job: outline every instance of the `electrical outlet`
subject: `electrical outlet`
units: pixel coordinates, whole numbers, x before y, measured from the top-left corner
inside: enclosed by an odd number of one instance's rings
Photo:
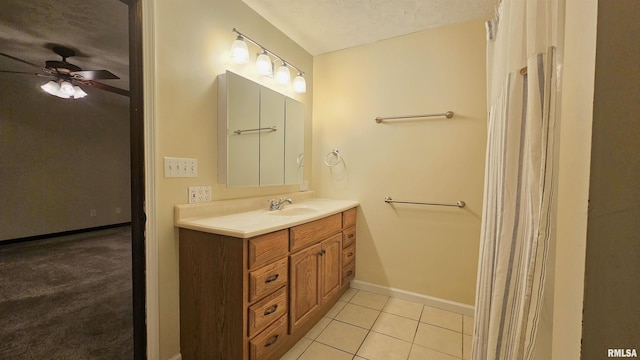
[[[189,203],[207,202],[211,201],[211,186],[194,186],[188,188]]]
[[[98,214],[97,213],[96,209],[91,209],[90,212],[90,217],[94,217]]]
[[[198,173],[198,163],[197,159],[191,158],[182,158],[164,157],[164,177],[197,177]]]

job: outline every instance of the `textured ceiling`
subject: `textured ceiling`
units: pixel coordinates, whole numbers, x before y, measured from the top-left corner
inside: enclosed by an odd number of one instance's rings
[[[68,58],[67,61],[86,70],[108,69],[122,79],[116,80],[104,80],[100,82],[128,90],[128,6],[118,0],[0,0],[0,52],[43,66],[46,60],[62,60],[51,49],[54,44],[68,47],[76,50],[76,56]],[[38,72],[38,69],[0,56],[0,70],[25,71]],[[44,79],[33,76],[34,80],[44,84]],[[1,76],[30,76],[14,74],[1,74]]]
[[[241,0],[310,53],[316,55],[341,49],[348,48],[423,30],[479,18],[491,18],[498,0]]]

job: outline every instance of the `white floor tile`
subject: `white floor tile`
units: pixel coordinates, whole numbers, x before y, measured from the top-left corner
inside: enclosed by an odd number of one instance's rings
[[[318,337],[316,341],[324,344],[347,352],[353,354],[355,354],[367,335],[368,331],[359,327],[333,320]]]
[[[313,340],[315,340],[318,336],[326,327],[332,320],[331,318],[323,317],[318,322],[315,326],[304,335],[304,337]]]
[[[389,313],[409,318],[416,320],[419,320],[422,312],[423,306],[422,304],[412,302],[394,298],[390,298],[383,309],[383,311]]]
[[[463,333],[466,334],[471,335],[473,334],[474,322],[474,318],[469,316],[465,316],[467,315],[463,316]]]
[[[414,320],[396,315],[382,312],[374,324],[371,330],[375,332],[383,334],[406,341],[412,342],[416,333],[418,324],[418,320]]]
[[[299,360],[351,360],[353,357],[353,355],[323,344],[317,342],[313,342],[304,352],[299,358]]]
[[[356,305],[349,303],[341,310],[335,318],[337,320],[366,329],[370,329],[373,325],[381,312],[372,309]]]
[[[354,288],[349,288],[342,296],[340,299],[340,301],[348,302],[352,299],[354,295],[358,293],[359,290]]]
[[[370,308],[377,310],[382,310],[389,298],[388,296],[381,295],[368,292],[364,291],[358,291],[358,293],[354,295],[350,302],[354,304]]]
[[[459,360],[459,358],[436,351],[416,344],[413,344],[412,348],[410,353],[409,360]]]
[[[347,303],[348,302],[342,301],[337,301],[335,305],[329,310],[325,316],[326,317],[331,318],[335,318],[338,313],[344,308]]]
[[[472,345],[472,335],[469,335],[463,334],[463,354],[462,358],[466,360],[471,359]]]
[[[420,323],[415,338],[414,343],[431,349],[461,358],[462,356],[462,333],[457,332],[439,327],[424,323]]]
[[[370,332],[366,339],[358,351],[358,355],[370,360],[407,360],[411,347],[411,343],[378,333]]]
[[[462,332],[462,315],[460,314],[427,306],[424,306],[421,318],[421,322],[427,323],[459,332]]]

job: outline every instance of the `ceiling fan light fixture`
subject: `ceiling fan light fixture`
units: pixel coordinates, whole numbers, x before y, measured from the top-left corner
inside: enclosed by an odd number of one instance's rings
[[[60,91],[60,84],[54,81],[50,81],[40,87],[43,89],[43,90],[51,95],[56,96],[62,98],[69,98],[70,96],[65,94]]]
[[[79,86],[75,86],[73,87],[74,91],[74,96],[73,94],[74,99],[79,99],[84,97],[88,95],[85,91],[83,91]]]
[[[60,93],[61,93],[67,96],[67,97],[72,96],[74,95],[75,91],[73,86],[70,82],[66,81],[61,81],[59,89]]]

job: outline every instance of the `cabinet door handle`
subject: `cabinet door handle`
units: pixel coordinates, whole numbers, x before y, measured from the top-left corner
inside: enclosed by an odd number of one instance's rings
[[[277,311],[278,305],[279,304],[276,304],[269,308],[270,309],[265,310],[264,314],[265,316],[268,315],[272,314]]]
[[[279,278],[279,274],[276,274],[270,277],[265,280],[265,283],[270,283],[278,279]]]
[[[351,270],[347,272],[347,276],[349,276],[353,275],[353,271]]]
[[[268,347],[276,343],[278,339],[279,335],[280,334],[276,334],[266,343],[265,343],[264,347]]]
[[[326,254],[326,250],[322,249],[324,250],[321,250],[319,254],[320,256],[324,256]]]
[[[353,256],[353,252],[351,252],[347,254],[347,257],[349,257]]]
[[[355,237],[354,236],[354,234],[350,234],[346,237],[351,238]]]

